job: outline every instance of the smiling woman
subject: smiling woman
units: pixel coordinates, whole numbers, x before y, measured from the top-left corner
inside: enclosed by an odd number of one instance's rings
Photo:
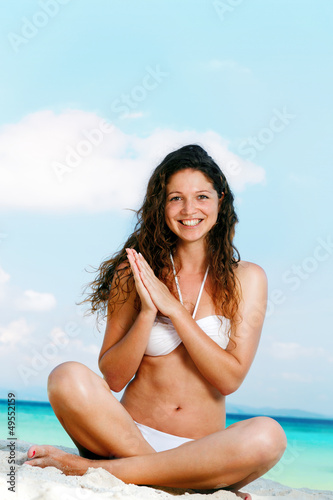
[[[234,272],[240,259],[238,251],[233,244],[235,226],[238,221],[233,204],[234,198],[225,176],[213,159],[198,145],[189,145],[167,155],[154,171],[148,183],[147,192],[142,206],[138,212],[138,222],[134,231],[121,250],[110,259],[100,264],[98,277],[90,284],[93,291],[87,298],[91,305],[91,312],[104,316],[107,305],[111,314],[116,300],[120,300],[120,290],[125,301],[129,290],[129,285],[134,286],[133,276],[124,277],[124,263],[127,259],[126,248],[132,248],[142,253],[157,277],[169,288],[170,292],[177,296],[174,284],[173,271],[170,254],[174,255],[177,274],[181,271],[182,261],[177,255],[183,250],[179,244],[180,229],[184,229],[184,234],[193,232],[194,244],[189,247],[196,261],[195,268],[201,267],[201,272],[205,273],[206,261],[210,263],[210,283],[215,309],[236,323],[236,314],[240,298],[240,289]],[[203,225],[202,237],[198,243],[199,247],[205,242],[205,255],[202,263],[198,260],[201,252],[196,252],[195,237],[196,232],[195,218],[200,219],[198,229]],[[141,302],[137,294],[134,301],[136,309],[140,310]]]
[[[79,450],[81,457],[70,455],[50,447],[32,446],[28,453],[29,465],[44,467],[51,465],[57,467],[67,474],[84,474],[89,467],[102,467],[127,483],[169,486],[202,490],[207,489],[228,488],[242,498],[252,497],[238,490],[273,467],[281,457],[286,446],[285,434],[278,422],[266,417],[256,417],[225,427],[225,396],[237,390],[246,376],[257,350],[265,313],[267,294],[266,276],[262,268],[252,263],[242,261],[233,243],[237,218],[233,205],[233,197],[225,177],[218,166],[200,146],[189,145],[169,154],[152,174],[134,232],[117,255],[102,263],[88,299],[92,312],[107,313],[107,325],[98,363],[104,380],[80,363],[68,362],[56,367],[50,375],[48,389],[50,401],[57,416]],[[111,390],[118,392],[126,387],[121,403],[112,394]]]
[[[200,170],[186,169],[173,174],[167,186],[167,194],[166,198],[165,217],[166,223],[172,232],[179,237],[191,238],[191,240],[199,238],[199,233],[195,230],[200,228],[201,233],[201,237],[205,237],[205,235],[216,223],[219,210],[224,194],[219,198],[210,180]],[[180,191],[181,187],[184,191]]]

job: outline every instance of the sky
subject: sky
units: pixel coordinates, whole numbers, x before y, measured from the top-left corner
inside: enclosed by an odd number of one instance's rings
[[[81,361],[99,374],[97,360],[103,337],[103,324],[99,332],[94,317],[86,317],[80,302],[85,285],[94,278],[94,269],[121,246],[134,225],[134,212],[140,205],[150,173],[167,153],[191,142],[202,145],[223,169],[233,190],[239,222],[234,240],[243,260],[257,263],[266,270],[269,286],[267,314],[257,355],[244,384],[227,399],[231,404],[310,411],[333,417],[331,380],[333,368],[332,315],[333,236],[331,187],[333,180],[331,141],[333,109],[332,94],[332,30],[333,4],[328,0],[182,0],[96,0],[19,0],[0,4],[1,109],[0,136],[0,398],[13,390],[19,399],[47,400],[46,383],[49,372],[59,363],[69,360]]]

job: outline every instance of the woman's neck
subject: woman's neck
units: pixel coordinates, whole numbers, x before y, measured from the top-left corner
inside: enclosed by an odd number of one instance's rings
[[[182,272],[184,274],[195,274],[205,272],[207,267],[207,262],[206,249],[204,243],[200,241],[201,242],[186,243],[185,245],[183,242],[179,243],[176,249],[174,256],[176,263],[180,263]]]

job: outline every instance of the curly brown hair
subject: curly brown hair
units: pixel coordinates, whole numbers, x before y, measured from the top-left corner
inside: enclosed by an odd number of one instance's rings
[[[234,197],[223,173],[219,167],[200,145],[188,145],[168,154],[153,172],[148,183],[147,190],[142,206],[137,212],[137,222],[133,232],[129,237],[121,250],[100,265],[96,279],[86,286],[93,290],[83,302],[91,303],[88,313],[97,313],[97,318],[105,318],[108,305],[110,315],[114,309],[116,302],[125,301],[135,285],[132,273],[127,259],[126,248],[133,248],[144,256],[156,275],[174,294],[172,265],[170,255],[176,250],[177,237],[168,227],[165,221],[166,187],[171,176],[177,172],[188,168],[200,171],[211,181],[219,199],[223,198],[216,223],[209,232],[206,238],[207,261],[212,284],[211,295],[216,313],[229,319],[232,331],[236,316],[240,299],[240,289],[234,271],[240,260],[240,255],[233,243],[235,232],[235,226],[238,221],[233,205]],[[140,300],[137,293],[135,303],[136,309],[140,311]],[[123,298],[119,299],[121,289]]]

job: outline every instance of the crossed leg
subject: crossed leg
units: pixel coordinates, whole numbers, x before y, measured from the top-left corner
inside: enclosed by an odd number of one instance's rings
[[[112,458],[127,457],[156,452],[143,437],[130,415],[120,402],[113,396],[107,382],[83,364],[76,362],[65,362],[58,366],[51,372],[48,382],[48,394],[50,402],[57,417],[64,428],[78,448],[81,456],[88,458]]]
[[[156,453],[144,439],[127,411],[112,395],[106,382],[80,363],[66,363],[56,368],[49,378],[49,395],[52,406],[60,421],[75,443],[79,445],[81,457],[67,454],[50,446],[32,446],[28,452],[29,464],[42,467],[53,465],[67,474],[84,474],[89,467],[103,467],[115,476],[127,483],[197,489],[213,489],[225,487],[232,490],[241,488],[266,472],[281,458],[286,446],[285,434],[277,422],[267,417],[257,417],[236,423],[223,430],[167,451]],[[88,459],[88,450],[101,460]],[[238,494],[244,498],[246,494]]]

